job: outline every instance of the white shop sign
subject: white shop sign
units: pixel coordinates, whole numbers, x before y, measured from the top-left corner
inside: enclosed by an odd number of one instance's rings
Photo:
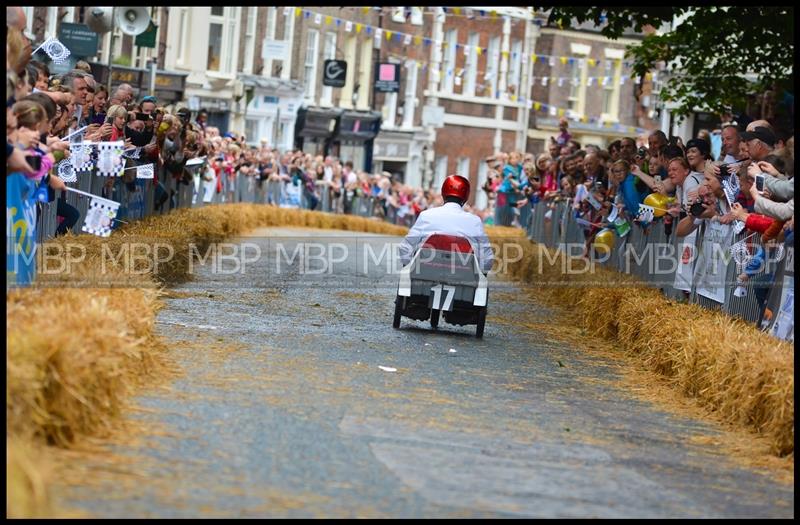
[[[264,39],[262,46],[262,60],[286,60],[289,50],[288,41],[282,40],[276,40]]]

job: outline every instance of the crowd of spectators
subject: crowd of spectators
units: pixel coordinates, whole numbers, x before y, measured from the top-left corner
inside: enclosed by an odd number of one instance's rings
[[[194,118],[187,107],[160,104],[154,96],[135,97],[134,87],[123,83],[110,92],[92,76],[90,65],[80,60],[74,69],[63,75],[52,75],[45,63],[32,59],[24,12],[11,6],[7,10],[7,173],[21,173],[40,191],[47,191],[47,201],[56,203],[59,224],[56,235],[64,234],[81,219],[77,209],[65,200],[65,184],[53,167],[71,154],[70,133],[85,141],[124,141],[126,152],[137,151],[124,161],[130,166],[153,163],[156,188],[154,206],[161,209],[174,207],[181,185],[194,185],[194,199],[233,201],[244,183],[257,202],[320,209],[323,201],[330,212],[353,213],[367,201],[371,215],[400,224],[412,224],[419,212],[443,202],[437,188],[425,189],[408,186],[388,172],[370,173],[356,168],[349,160],[272,147],[263,140],[259,146],[248,145],[244,136],[221,132],[209,124],[207,111],[201,109]],[[527,228],[536,205],[550,208],[544,220],[553,220],[552,210],[558,202],[569,202],[575,218],[583,221],[588,256],[596,233],[621,221],[646,226],[650,220],[640,220],[640,205],[652,194],[662,195],[666,213],[658,213],[668,234],[686,237],[705,221],[744,222],[746,228],[761,234],[763,243],[793,239],[793,133],[774,127],[769,121],[725,122],[714,132],[703,130],[687,142],[655,130],[646,136],[620,138],[604,148],[590,144],[583,145],[570,134],[568,120],[561,119],[558,135],[551,138],[544,153],[500,152],[485,159],[488,175],[479,190],[485,191],[489,205],[481,209],[466,207],[489,224]],[[118,201],[121,191],[142,191],[136,180],[136,170],[126,170],[122,177],[108,179],[102,195]],[[728,203],[723,182],[739,189],[732,206]],[[266,190],[280,182],[280,196]]]

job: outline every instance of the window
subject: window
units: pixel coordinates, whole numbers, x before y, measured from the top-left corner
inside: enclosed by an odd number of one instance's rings
[[[181,64],[185,63],[184,59],[185,51],[187,47],[188,32],[187,27],[188,9],[184,8],[180,8],[179,21],[178,47],[177,52],[177,62]]]
[[[398,23],[406,23],[405,11],[405,7],[402,6],[396,7],[392,7],[392,21]]]
[[[441,188],[447,173],[448,159],[447,155],[437,158],[436,162],[435,177],[433,188]]]
[[[423,26],[423,7],[411,7],[411,25]]]
[[[227,37],[226,38],[227,44],[226,51],[223,55],[224,73],[233,73],[236,68],[234,60],[236,53],[234,53],[234,39],[236,32],[237,25],[240,19],[241,7],[236,7],[234,8],[227,8],[231,11],[233,11],[232,17],[229,12],[229,19],[227,23],[228,27]],[[238,49],[238,41],[237,43],[237,51]]]
[[[382,127],[389,128],[396,128],[396,117],[398,93],[392,93],[385,93],[385,101],[382,109],[383,119]]]
[[[276,21],[278,14],[277,7],[268,7],[267,25],[265,38],[268,40],[274,40],[276,32]],[[267,58],[264,62],[262,71],[262,75],[266,77],[271,77],[273,73],[273,58]],[[293,19],[293,14],[291,16]]]
[[[478,33],[470,33],[467,44],[469,48],[466,60],[466,73],[465,84],[463,90],[463,94],[470,96],[474,96],[475,92],[477,73],[477,49],[476,49],[480,42]]]
[[[211,23],[209,34],[208,52],[207,69],[210,71],[220,71],[221,52],[223,25],[219,23]]]
[[[308,30],[305,58],[305,73],[304,77],[306,84],[305,96],[309,99],[313,99],[315,94],[318,46],[318,41],[319,33],[315,30]]]
[[[238,37],[237,20],[241,12],[241,7],[211,7],[207,64],[207,70],[229,75],[235,72],[234,66],[238,53],[238,45],[234,48],[233,43]]]
[[[584,116],[586,112],[586,89],[588,70],[588,57],[591,51],[591,46],[582,44],[572,43],[569,49],[573,55],[577,55],[572,65],[571,70],[569,108],[576,117]]]
[[[253,68],[255,49],[256,26],[258,18],[258,7],[248,7],[245,37],[245,54],[243,68],[243,72],[249,74],[253,72]]]
[[[607,66],[605,75],[607,79],[603,92],[603,117],[607,120],[614,121],[618,121],[619,117],[620,81],[622,73],[622,61],[624,57],[624,51],[620,49],[605,49],[605,61],[607,65],[613,64],[612,68]]]
[[[47,28],[46,30],[45,39],[51,36],[55,37],[56,35],[57,18],[59,7],[48,7],[47,20]]]
[[[330,31],[325,34],[325,48],[322,55],[325,60],[332,60],[336,58],[336,33]],[[333,88],[330,86],[322,86],[322,100],[320,101],[320,105],[327,106],[333,106]]]
[[[518,94],[520,82],[521,66],[522,42],[518,40],[512,43],[510,56],[509,57],[509,64],[508,83],[509,91],[511,91],[513,86],[513,93]]]
[[[447,43],[447,47],[444,51],[445,55],[443,66],[443,71],[444,79],[442,89],[445,93],[453,93],[456,58],[457,30],[454,29],[447,32],[445,40]]]
[[[574,60],[569,67],[569,90],[568,105],[570,110],[577,111],[579,88],[581,80],[581,72],[578,60]]]
[[[470,180],[470,175],[469,171],[470,167],[470,157],[461,157],[458,162],[457,174],[462,176]]]
[[[486,62],[487,63],[486,72],[484,79],[489,87],[489,91],[486,96],[494,97],[497,88],[500,47],[501,42],[500,37],[490,38]]]
[[[259,121],[252,119],[246,119],[245,132],[246,137],[249,144],[255,144],[260,141],[259,130]]]
[[[602,113],[606,115],[611,115],[612,111],[614,88],[613,83],[610,78],[603,86],[602,109]],[[603,83],[602,78],[599,82]]]
[[[479,162],[477,190],[475,203],[475,207],[480,210],[484,210],[488,204],[488,195],[482,188],[486,182],[488,177],[488,165],[484,162]]]

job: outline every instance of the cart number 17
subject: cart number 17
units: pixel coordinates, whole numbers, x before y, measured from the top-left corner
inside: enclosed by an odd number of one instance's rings
[[[439,310],[450,311],[455,292],[455,286],[442,285],[438,285],[431,288],[433,293],[432,308]],[[446,292],[446,296],[444,298],[444,303],[440,306],[442,295],[442,291]]]

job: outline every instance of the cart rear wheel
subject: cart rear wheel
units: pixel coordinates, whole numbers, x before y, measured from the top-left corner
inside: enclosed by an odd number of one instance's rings
[[[402,314],[402,303],[403,299],[400,296],[396,297],[393,324],[393,328],[397,329],[400,327],[400,323]]]
[[[438,325],[440,317],[440,310],[434,309],[431,310],[430,322],[432,329],[436,330],[438,327]]]
[[[487,309],[486,307],[482,307],[478,313],[478,320],[476,332],[476,338],[482,338],[483,336],[486,317]]]

